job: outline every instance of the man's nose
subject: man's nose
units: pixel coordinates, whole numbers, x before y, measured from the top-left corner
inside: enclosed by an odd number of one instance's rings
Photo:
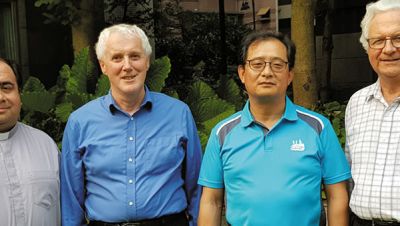
[[[266,62],[264,69],[261,71],[261,75],[266,76],[274,75],[273,74],[273,70],[272,72],[271,64],[270,62]]]
[[[5,98],[5,96],[3,91],[0,87],[0,101],[3,101]]]
[[[386,39],[385,42],[386,42],[384,47],[382,51],[385,53],[391,53],[395,51],[396,51],[397,48],[392,44],[392,40],[390,39]]]
[[[132,66],[130,60],[129,56],[125,56],[123,60],[123,69],[131,69]]]

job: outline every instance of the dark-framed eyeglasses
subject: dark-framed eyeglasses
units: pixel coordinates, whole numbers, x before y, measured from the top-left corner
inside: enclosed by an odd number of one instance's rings
[[[373,38],[367,39],[369,47],[373,49],[381,49],[385,48],[386,42],[386,40],[390,40],[392,45],[397,48],[400,48],[400,36],[392,36],[394,37],[377,38]]]
[[[246,62],[248,63],[250,68],[255,71],[259,72],[264,70],[267,64],[269,64],[270,68],[272,71],[277,73],[285,71],[287,67],[288,62],[285,61],[281,59],[274,59],[270,61],[266,61],[263,59],[258,58],[254,59],[248,60]]]

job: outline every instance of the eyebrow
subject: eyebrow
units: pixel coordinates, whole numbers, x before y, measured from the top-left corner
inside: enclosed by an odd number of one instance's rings
[[[267,60],[271,60],[269,61],[276,60],[281,60],[285,62],[287,62],[287,60],[285,60],[279,57],[269,57],[271,58],[263,57],[256,57],[252,59],[248,59],[251,60],[257,60],[255,59],[261,60],[265,60],[263,61]]]
[[[5,82],[0,82],[0,87],[3,87],[5,85],[11,85],[15,86],[16,85],[12,82],[8,81],[3,81]]]
[[[367,39],[381,39],[389,37],[398,37],[400,36],[400,32],[395,32],[394,34],[388,35],[377,35],[373,37]]]

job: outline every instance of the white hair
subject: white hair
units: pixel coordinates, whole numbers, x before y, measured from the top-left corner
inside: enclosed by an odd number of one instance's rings
[[[146,55],[146,56],[150,56],[152,52],[152,49],[150,44],[148,38],[145,33],[142,29],[135,25],[125,24],[118,24],[106,28],[102,30],[98,38],[98,41],[95,46],[96,55],[98,60],[101,60],[104,54],[105,50],[105,46],[108,39],[112,33],[118,33],[126,35],[132,37],[136,37],[140,38],[142,46]]]
[[[396,9],[400,9],[400,0],[380,0],[376,2],[368,4],[366,7],[366,13],[360,24],[362,32],[361,33],[360,41],[365,50],[368,50],[368,36],[370,25],[370,23],[376,14]]]

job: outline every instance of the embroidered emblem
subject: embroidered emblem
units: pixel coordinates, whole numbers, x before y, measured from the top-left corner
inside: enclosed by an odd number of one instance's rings
[[[305,150],[305,146],[303,142],[302,143],[301,139],[297,139],[299,140],[293,140],[292,143],[291,147],[289,148],[293,151],[298,151],[300,152]]]

